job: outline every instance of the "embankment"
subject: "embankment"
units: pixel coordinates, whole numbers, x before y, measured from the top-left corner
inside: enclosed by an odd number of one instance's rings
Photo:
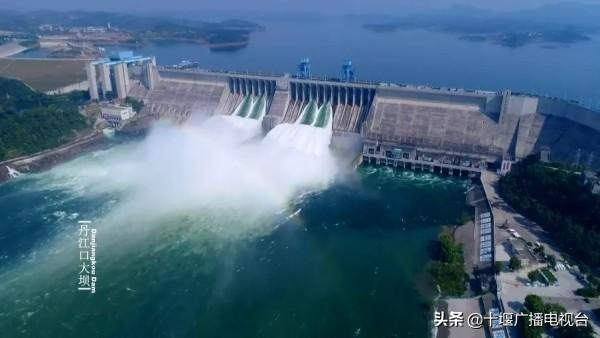
[[[30,173],[37,172],[48,169],[58,164],[76,157],[83,152],[86,151],[99,148],[107,144],[106,139],[101,132],[94,131],[94,132],[87,134],[59,147],[39,152],[34,154],[0,162],[0,183],[7,181],[10,178],[7,166],[22,173]]]

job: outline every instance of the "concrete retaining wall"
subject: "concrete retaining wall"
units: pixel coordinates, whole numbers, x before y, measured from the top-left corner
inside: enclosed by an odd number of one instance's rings
[[[85,91],[89,90],[89,84],[87,80],[84,80],[84,81],[77,83],[72,84],[64,87],[49,91],[45,92],[46,94],[50,95],[59,94],[63,94],[78,90]]]
[[[346,152],[359,154],[362,150],[363,144],[363,140],[361,135],[357,133],[343,132],[338,131],[333,133],[331,144],[332,147]]]
[[[540,98],[538,110],[541,114],[554,116],[564,118],[578,123],[591,128],[597,131],[600,131],[600,112],[596,112],[571,102],[557,99],[544,98]]]
[[[324,100],[337,98],[341,88],[349,87],[343,93],[366,93],[375,90],[375,98],[359,95],[358,103],[364,101],[366,117],[357,119],[356,126],[362,125],[361,134],[336,129],[332,141],[332,147],[350,150],[361,149],[363,140],[387,142],[419,148],[436,149],[447,152],[468,153],[488,159],[499,159],[507,157],[522,158],[543,148],[550,149],[552,159],[571,162],[579,158],[581,164],[586,164],[586,158],[592,158],[591,165],[600,168],[600,113],[582,107],[574,103],[561,100],[523,95],[514,95],[510,93],[476,92],[410,87],[371,83],[342,83],[328,80],[324,81],[255,74],[163,69],[159,70],[161,80],[157,90],[151,91],[147,98],[158,102],[149,105],[157,112],[186,116],[200,104],[209,108],[220,103],[226,89],[237,83],[267,83],[268,86],[256,87],[258,93],[274,93],[267,115],[263,123],[263,129],[267,132],[282,121],[288,110],[299,110],[297,102],[303,92],[297,88],[310,88],[309,97]],[[338,105],[334,111],[334,120],[353,111],[351,107],[346,110],[340,102],[335,101]],[[593,151],[599,152],[594,161]]]

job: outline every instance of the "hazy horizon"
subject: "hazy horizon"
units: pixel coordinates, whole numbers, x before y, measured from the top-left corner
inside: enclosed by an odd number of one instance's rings
[[[25,0],[2,7],[5,9],[25,11],[36,10],[54,10],[61,11],[74,10],[124,12],[131,14],[160,14],[165,12],[190,11],[205,11],[263,13],[292,12],[339,14],[386,14],[393,15],[435,11],[442,10],[457,6],[467,6],[487,10],[506,11],[537,8],[547,5],[552,5],[561,3],[600,4],[600,0],[533,0],[525,2],[518,0],[506,0],[502,2],[492,2],[477,0],[407,0],[400,2],[392,0],[372,0],[366,3],[362,0],[347,0],[342,3],[333,1],[325,2],[314,0],[305,0],[301,2],[283,4],[277,0],[260,0],[252,1],[230,0],[222,0],[217,3],[198,3],[193,0],[172,0],[168,2],[158,1],[130,0],[125,2],[117,0],[105,0],[101,2],[85,3],[75,0],[54,0],[50,2],[37,0]]]

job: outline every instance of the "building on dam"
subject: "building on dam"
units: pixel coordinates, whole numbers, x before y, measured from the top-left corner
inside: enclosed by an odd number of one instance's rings
[[[108,58],[101,59],[91,62],[86,65],[86,70],[89,87],[89,93],[92,100],[106,99],[115,97],[121,99],[123,99],[127,97],[132,85],[130,79],[132,73],[137,74],[147,88],[152,89],[154,86],[153,80],[155,78],[149,75],[153,73],[153,69],[156,65],[155,58],[151,57],[134,56],[132,52],[126,51],[112,53]]]
[[[353,152],[364,162],[461,175],[478,172],[494,162],[501,171],[509,171],[511,163],[534,153],[545,152],[551,159],[571,163],[579,161],[597,169],[600,165],[600,154],[593,154],[600,149],[600,114],[571,101],[511,92],[470,91],[459,89],[437,89],[420,86],[355,81],[350,68],[344,69],[349,79],[321,79],[309,76],[282,74],[258,74],[235,72],[219,72],[196,69],[178,69],[156,66],[153,58],[130,57],[122,59],[91,63],[88,67],[90,83],[97,84],[95,69],[120,68],[111,77],[101,74],[100,79],[102,92],[116,81],[118,97],[130,96],[145,101],[142,113],[158,119],[169,119],[180,122],[187,120],[193,114],[232,114],[244,102],[263,102],[266,113],[261,117],[264,133],[281,123],[295,123],[308,108],[320,109],[326,104],[331,106],[333,135],[331,146],[344,151]],[[126,79],[126,94],[119,91],[118,84],[122,77]],[[90,85],[91,98],[98,98],[98,85]]]

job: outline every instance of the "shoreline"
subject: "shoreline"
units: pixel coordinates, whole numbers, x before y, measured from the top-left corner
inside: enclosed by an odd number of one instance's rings
[[[51,168],[59,164],[63,163],[76,157],[85,151],[98,148],[106,144],[108,140],[100,131],[94,131],[55,148],[44,150],[37,153],[22,156],[0,162],[0,184],[10,180],[12,178],[7,167],[18,171],[23,174],[40,172]]]
[[[12,178],[9,173],[7,166],[23,174],[35,173],[50,169],[55,166],[73,159],[87,151],[99,149],[110,144],[110,140],[99,130],[94,130],[69,142],[54,148],[48,149],[32,154],[22,156],[4,161],[0,161],[0,184],[10,180]],[[143,116],[124,126],[120,133],[126,135],[137,136],[144,135],[150,128],[154,120],[149,116]]]
[[[17,42],[10,42],[0,46],[0,58],[5,58],[20,54],[21,53],[30,49],[32,49],[21,45]]]

